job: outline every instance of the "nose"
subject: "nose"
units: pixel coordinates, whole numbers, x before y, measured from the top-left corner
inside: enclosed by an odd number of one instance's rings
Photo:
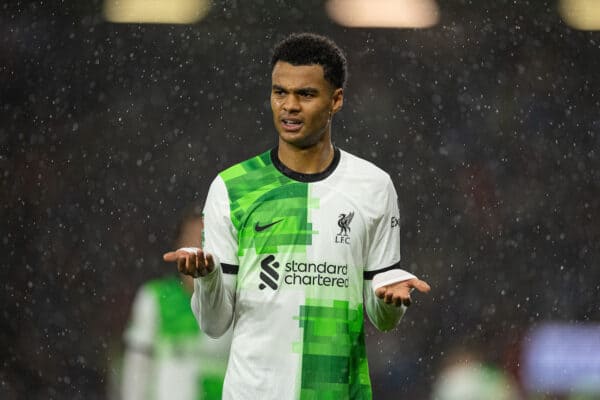
[[[287,96],[286,97],[283,102],[282,107],[284,111],[288,112],[292,112],[299,111],[300,107],[300,104],[298,100],[297,96],[296,96],[292,94]]]

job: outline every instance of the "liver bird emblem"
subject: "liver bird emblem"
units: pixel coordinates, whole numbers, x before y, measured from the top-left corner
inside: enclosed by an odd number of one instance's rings
[[[354,212],[351,212],[347,214],[341,213],[338,218],[338,225],[340,228],[340,232],[337,234],[340,235],[347,236],[350,232],[351,231],[350,226],[349,226],[354,216]]]

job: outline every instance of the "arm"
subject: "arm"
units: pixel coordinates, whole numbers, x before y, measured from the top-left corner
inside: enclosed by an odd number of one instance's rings
[[[399,210],[396,192],[390,179],[388,178],[385,189],[379,193],[383,197],[377,200],[376,204],[382,204],[382,208],[373,228],[367,260],[367,266],[364,276],[363,294],[364,294],[366,310],[370,320],[377,329],[384,331],[394,328],[400,321],[410,303],[410,292],[415,288],[421,291],[428,291],[429,287],[426,283],[400,268],[400,237]]]
[[[156,326],[156,305],[154,299],[150,293],[142,288],[135,297],[131,318],[127,329],[124,336],[126,346],[123,363],[121,390],[121,398],[124,400],[142,400],[147,398],[148,392],[148,388],[151,384],[152,365],[153,361],[152,356],[153,343],[155,335]]]
[[[234,314],[237,273],[239,263],[237,253],[237,232],[231,221],[229,197],[225,184],[221,178],[217,177],[210,186],[204,210],[204,249],[215,256],[215,269],[211,274],[195,279],[192,308],[202,330],[212,337],[219,337],[224,334],[232,323]]]
[[[147,396],[146,390],[150,384],[151,381],[152,361],[150,356],[144,352],[134,351],[128,348],[125,353],[123,363],[123,373],[121,391],[121,398],[124,400],[145,400]]]
[[[403,305],[397,306],[393,304],[386,304],[385,301],[376,296],[372,280],[367,280],[364,284],[363,292],[365,300],[365,306],[369,319],[376,328],[381,331],[388,331],[394,328],[400,321],[406,311],[407,307]]]
[[[212,338],[217,338],[223,335],[231,325],[233,318],[235,299],[235,288],[236,286],[235,277],[227,276],[223,274],[221,265],[217,264],[212,272],[205,276],[194,279],[194,292],[192,296],[191,303],[192,310],[199,324],[202,331]]]
[[[165,261],[176,261],[180,272],[194,277],[194,291],[191,301],[192,310],[203,332],[214,338],[219,337],[225,333],[231,324],[233,317],[235,304],[236,278],[238,262],[237,253],[237,232],[231,223],[227,190],[222,179],[218,176],[211,184],[205,205],[204,214],[204,250],[200,248],[182,248],[164,255]]]

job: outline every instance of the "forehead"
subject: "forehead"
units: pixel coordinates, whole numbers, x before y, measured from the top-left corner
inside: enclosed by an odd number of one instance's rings
[[[328,87],[329,85],[324,76],[324,70],[322,66],[314,64],[310,65],[293,65],[289,63],[281,61],[278,61],[273,68],[272,73],[272,84],[287,87],[299,88],[304,87]]]

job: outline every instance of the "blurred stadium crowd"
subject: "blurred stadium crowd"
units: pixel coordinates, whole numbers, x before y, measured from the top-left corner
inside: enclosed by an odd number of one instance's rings
[[[324,15],[322,1],[310,0],[292,5],[273,0],[218,3],[204,21],[188,26],[113,24],[103,21],[100,2],[19,2],[3,4],[0,19],[0,148],[1,236],[0,397],[4,399],[101,399],[109,397],[111,377],[120,355],[122,334],[135,291],[145,280],[172,272],[160,257],[172,242],[179,211],[191,202],[202,198],[216,172],[276,144],[268,103],[270,76],[269,52],[274,41],[293,31],[313,31],[331,36],[348,52],[350,74],[344,109],[334,122],[333,135],[335,145],[374,162],[391,174],[399,194],[402,217],[402,247],[405,266],[433,285],[431,296],[418,298],[400,326],[394,333],[367,332],[375,399],[430,398],[441,368],[456,349],[467,348],[508,375],[524,398],[567,398],[569,393],[535,393],[522,381],[523,354],[530,330],[550,320],[585,326],[600,321],[600,96],[600,33],[572,30],[561,21],[552,2],[473,1],[459,0],[440,2],[440,24],[429,29],[351,29],[338,26]]]

